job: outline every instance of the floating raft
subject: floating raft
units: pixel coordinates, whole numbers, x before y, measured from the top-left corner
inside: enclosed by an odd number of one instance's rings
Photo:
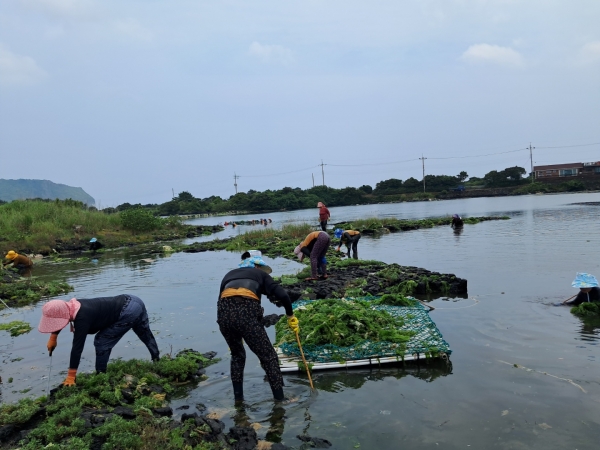
[[[384,310],[396,317],[400,317],[405,321],[400,330],[412,331],[415,333],[403,347],[399,344],[388,342],[374,342],[368,341],[349,347],[340,347],[332,345],[326,345],[315,348],[304,348],[305,356],[308,363],[312,365],[311,370],[319,370],[349,368],[432,358],[439,358],[447,360],[451,352],[448,344],[429,316],[428,310],[419,302],[414,306],[409,307],[382,305],[372,305],[375,309]],[[301,370],[299,366],[302,361],[298,345],[287,343],[276,348],[280,366],[281,372],[293,372]],[[309,304],[315,300],[304,300],[293,303],[294,309]],[[358,300],[371,301],[380,297],[368,297],[364,298],[355,298],[346,300]]]

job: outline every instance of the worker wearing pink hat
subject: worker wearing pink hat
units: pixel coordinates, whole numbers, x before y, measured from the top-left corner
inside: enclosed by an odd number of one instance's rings
[[[151,355],[152,360],[159,360],[159,351],[155,339],[149,327],[149,320],[145,306],[141,299],[133,295],[121,295],[113,297],[104,297],[87,299],[53,300],[46,303],[42,309],[42,316],[37,330],[43,333],[51,333],[47,346],[50,356],[57,345],[57,338],[60,331],[70,323],[70,330],[74,333],[68,374],[63,384],[67,386],[74,385],[79,364],[87,335],[95,334],[94,343],[96,354],[96,372],[105,372],[112,349],[128,330],[132,329],[147,347]]]

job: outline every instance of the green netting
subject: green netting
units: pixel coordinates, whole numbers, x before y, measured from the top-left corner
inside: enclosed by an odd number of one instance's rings
[[[383,310],[396,317],[404,319],[404,325],[401,330],[410,331],[414,333],[406,344],[386,342],[374,342],[367,340],[349,347],[342,347],[331,344],[321,345],[303,345],[304,354],[307,360],[314,363],[319,362],[340,362],[363,359],[387,357],[396,357],[402,361],[406,355],[420,354],[418,355],[435,356],[441,353],[451,354],[451,350],[434,323],[431,319],[425,307],[417,301],[415,306],[408,307],[383,305],[373,305],[374,309]],[[279,347],[284,354],[288,356],[301,357],[297,343],[283,343]],[[293,304],[294,309],[309,304],[315,300],[301,300]],[[358,300],[370,302],[380,297],[360,297],[346,300]]]

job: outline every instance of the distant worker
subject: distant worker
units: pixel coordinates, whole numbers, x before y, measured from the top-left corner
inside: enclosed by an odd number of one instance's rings
[[[101,242],[96,239],[98,238],[93,237],[89,242],[89,249],[93,252],[95,253],[98,250],[104,247],[104,246]]]
[[[119,296],[84,299],[71,299],[70,301],[52,300],[46,303],[42,309],[42,317],[37,330],[43,333],[51,333],[47,346],[50,356],[57,346],[57,338],[62,329],[71,323],[70,331],[74,333],[68,373],[63,385],[71,386],[76,384],[76,375],[87,336],[95,333],[94,343],[96,355],[95,368],[98,373],[106,372],[108,362],[112,349],[131,328],[149,350],[152,360],[159,360],[159,352],[157,344],[149,326],[148,315],[144,304],[138,296],[124,294]]]
[[[269,223],[272,223],[272,219],[270,217],[268,220]]]
[[[323,231],[316,231],[309,234],[302,243],[299,244],[294,251],[294,252],[302,262],[304,256],[310,257],[311,267],[311,278],[307,278],[307,280],[317,280],[319,270],[322,274],[322,278],[328,278],[326,267],[327,265],[325,256],[331,242],[329,235]]]
[[[572,283],[572,287],[579,288],[580,292],[576,296],[574,300],[567,303],[574,306],[587,302],[600,302],[600,289],[599,284],[595,276],[585,273],[577,273],[576,277]]]
[[[320,224],[322,231],[326,231],[327,221],[329,220],[330,216],[330,212],[326,206],[321,202],[318,202],[317,206],[319,209],[319,216]]]
[[[361,237],[361,232],[354,230],[343,230],[338,228],[333,232],[336,238],[340,239],[340,241],[336,251],[340,251],[342,244],[344,244],[347,248],[347,256],[350,257],[350,250],[352,247],[353,259],[358,259],[357,252],[357,244]]]
[[[246,357],[244,341],[257,356],[266,374],[275,400],[280,401],[284,399],[282,375],[277,354],[262,323],[263,309],[261,305],[261,294],[280,303],[285,309],[288,325],[292,331],[299,332],[298,320],[294,315],[289,295],[269,274],[272,270],[260,256],[252,256],[250,252],[244,252],[239,268],[227,272],[221,283],[217,308],[217,321],[219,328],[231,351],[230,375],[233,387],[235,402],[244,401],[243,382]],[[257,250],[252,253],[260,254]]]
[[[464,226],[464,222],[462,218],[457,214],[452,215],[451,228],[461,228]]]
[[[24,255],[19,254],[11,249],[5,256],[6,262],[3,263],[3,267],[13,263],[13,267],[20,270],[25,269],[30,269],[33,265],[33,261],[28,257]]]

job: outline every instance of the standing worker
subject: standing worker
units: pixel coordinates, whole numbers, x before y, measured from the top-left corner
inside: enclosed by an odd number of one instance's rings
[[[108,362],[112,349],[128,330],[132,329],[149,350],[152,360],[156,362],[159,358],[159,352],[157,344],[149,326],[149,320],[145,306],[141,299],[133,295],[121,295],[113,297],[104,297],[78,300],[74,298],[69,301],[57,300],[51,300],[44,305],[42,311],[42,317],[37,330],[43,333],[51,333],[46,347],[51,355],[57,345],[57,338],[60,331],[70,323],[73,334],[74,332],[68,374],[62,385],[71,386],[76,384],[76,374],[87,335],[95,334],[94,343],[96,355],[95,367],[97,372],[106,372]]]
[[[570,305],[576,306],[585,302],[600,302],[600,289],[599,284],[595,276],[585,273],[577,273],[576,277],[572,283],[572,287],[579,288],[580,290],[575,299],[567,303]]]
[[[311,267],[311,278],[307,278],[307,280],[316,280],[319,270],[322,272],[322,277],[326,279],[328,277],[326,269],[326,261],[325,256],[331,242],[329,235],[323,231],[316,231],[309,234],[302,243],[297,246],[294,252],[302,262],[304,256],[310,257]]]
[[[11,249],[5,256],[6,262],[3,263],[3,267],[13,263],[13,267],[20,270],[25,269],[30,269],[33,265],[33,261],[28,257],[24,255],[19,254]]]
[[[322,202],[318,202],[317,206],[319,209],[319,216],[320,224],[322,231],[326,231],[327,221],[328,221],[330,217],[330,213],[328,209]]]
[[[283,378],[279,365],[278,357],[262,323],[263,309],[261,305],[261,295],[265,294],[268,298],[278,302],[285,308],[289,328],[296,333],[299,329],[298,320],[294,315],[289,295],[280,285],[276,284],[270,275],[271,269],[260,256],[252,256],[246,251],[242,256],[243,261],[238,268],[227,273],[221,282],[217,307],[217,321],[219,328],[231,351],[231,362],[230,369],[235,401],[243,401],[243,380],[246,356],[244,341],[258,358],[269,382],[275,401],[284,400],[283,385]]]
[[[347,256],[350,257],[350,250],[352,247],[353,259],[358,259],[357,252],[357,244],[361,237],[361,232],[354,230],[344,230],[337,228],[339,229],[335,229],[334,234],[336,238],[340,239],[340,241],[336,251],[340,251],[342,244],[345,244],[347,248]]]
[[[458,229],[456,228],[461,228],[464,226],[464,222],[462,218],[457,214],[452,215],[451,228]]]

